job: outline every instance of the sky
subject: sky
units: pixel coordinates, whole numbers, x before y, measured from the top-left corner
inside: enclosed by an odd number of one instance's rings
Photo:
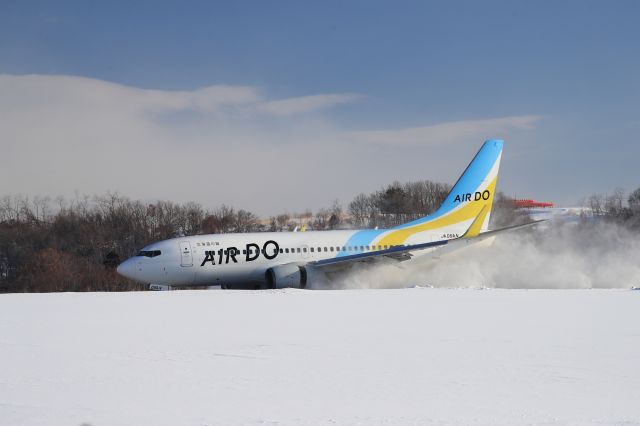
[[[629,192],[639,187],[640,125],[640,1],[477,2],[379,1],[257,2],[94,2],[72,1],[45,2],[4,0],[0,5],[0,195],[54,196],[114,192],[140,200],[196,201],[211,209],[224,204],[266,215],[329,207],[336,198],[346,206],[357,193],[374,191],[391,182],[426,179],[454,183],[485,139],[503,138],[505,143],[498,189],[509,195],[574,206],[591,193],[612,193],[617,187]]]

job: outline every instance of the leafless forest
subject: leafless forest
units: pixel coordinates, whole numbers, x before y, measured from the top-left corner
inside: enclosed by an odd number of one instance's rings
[[[21,196],[5,196],[0,201],[0,292],[109,291],[141,290],[143,287],[117,275],[115,269],[119,262],[131,256],[144,246],[152,242],[179,236],[213,233],[281,231],[304,227],[315,230],[389,227],[432,213],[441,203],[450,189],[450,185],[428,181],[405,183],[395,182],[373,193],[357,195],[344,209],[337,201],[331,206],[314,212],[284,213],[265,219],[260,218],[252,212],[223,205],[215,210],[207,210],[195,202],[181,204],[165,201],[148,204],[115,194],[71,199],[32,198]],[[640,225],[640,188],[626,198],[620,190],[609,196],[594,195],[584,202],[596,214],[638,229]],[[492,219],[494,227],[525,221],[527,217],[515,209],[510,199],[499,193],[495,201]]]

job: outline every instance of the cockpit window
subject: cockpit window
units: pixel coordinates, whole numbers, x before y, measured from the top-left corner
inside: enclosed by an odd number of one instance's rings
[[[160,250],[142,250],[136,255],[139,256],[149,257],[151,258],[162,255]]]

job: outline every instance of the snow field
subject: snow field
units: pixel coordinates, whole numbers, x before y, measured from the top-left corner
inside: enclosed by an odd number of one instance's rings
[[[399,290],[285,291],[189,291],[124,293],[0,294],[0,425],[94,425],[357,424],[511,425],[516,424],[640,424],[640,290],[466,290],[413,288]]]

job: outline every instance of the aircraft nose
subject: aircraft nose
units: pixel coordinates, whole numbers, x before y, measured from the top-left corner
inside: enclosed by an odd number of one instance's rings
[[[121,263],[117,268],[117,273],[127,278],[131,279],[135,279],[136,272],[136,268],[135,263],[133,259],[128,259]]]

